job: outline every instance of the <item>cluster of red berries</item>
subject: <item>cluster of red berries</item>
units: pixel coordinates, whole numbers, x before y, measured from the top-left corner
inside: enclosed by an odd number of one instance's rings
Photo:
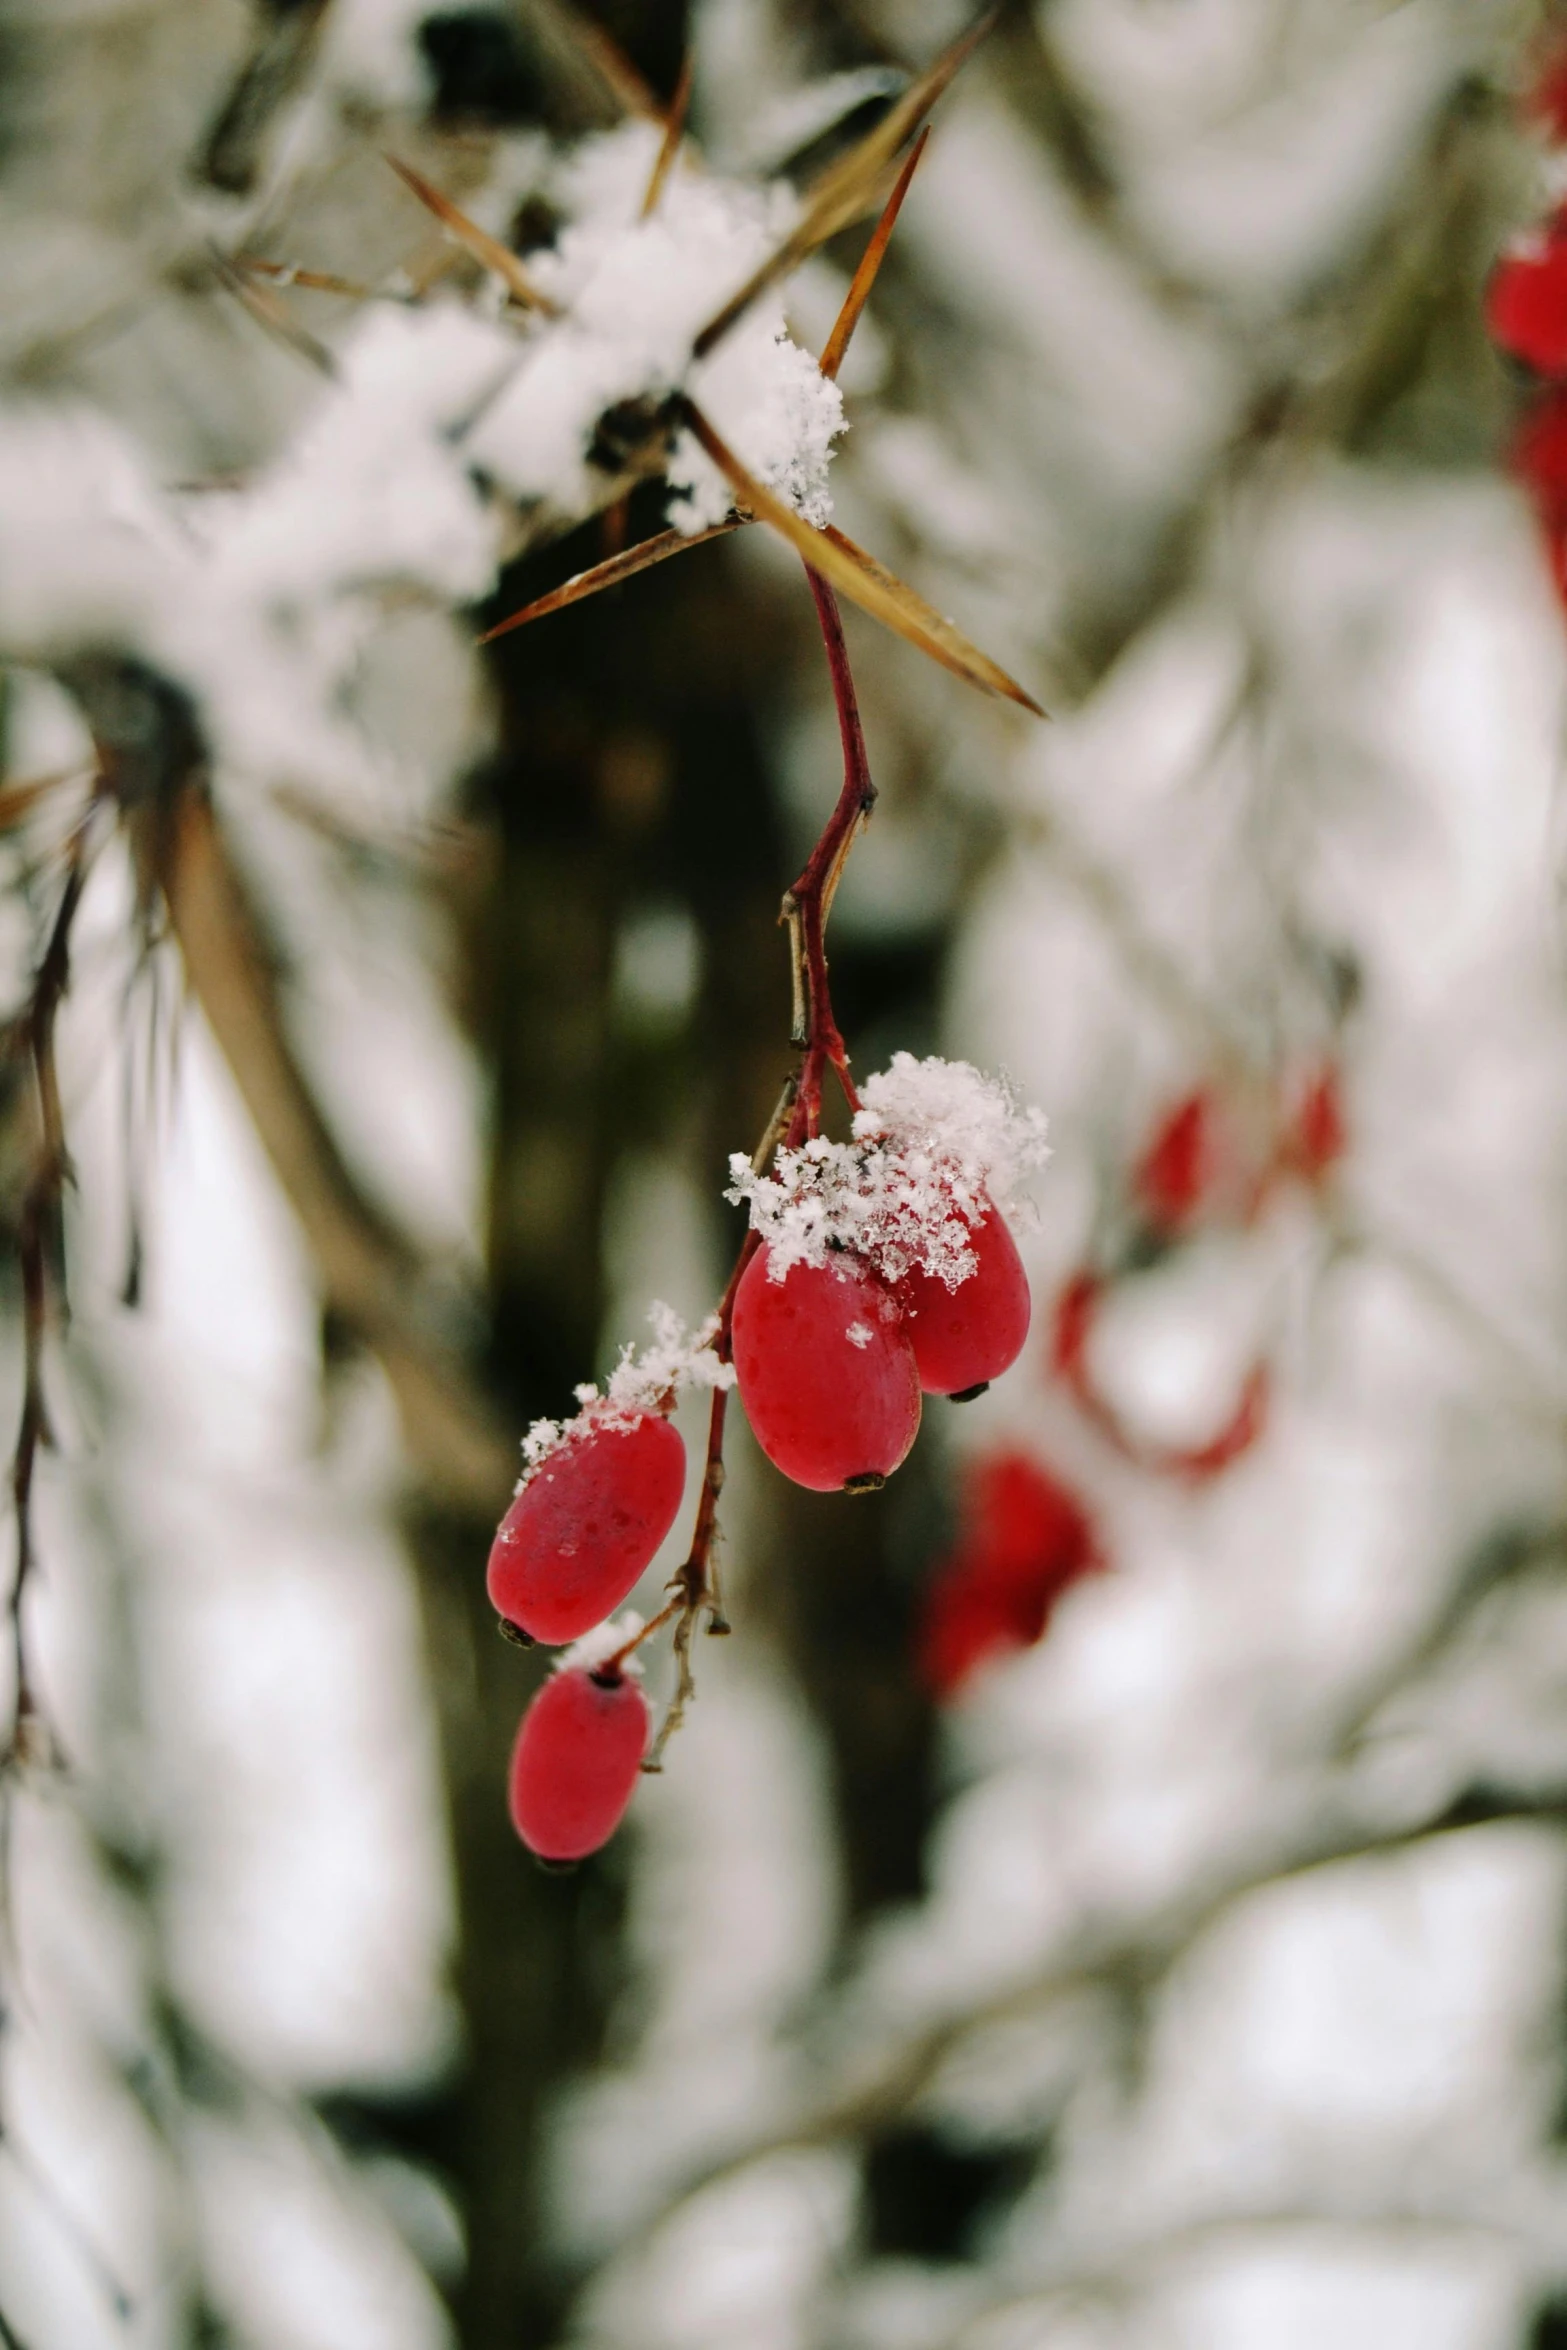
[[[1510,450],[1510,468],[1527,489],[1537,513],[1553,580],[1563,601],[1567,603],[1567,205],[1562,205],[1503,252],[1492,273],[1486,297],[1486,326],[1497,348],[1527,371],[1533,388]],[[1567,148],[1567,50],[1554,53],[1525,102],[1525,112],[1555,151]]]
[[[976,1395],[1018,1357],[1027,1336],[1031,1304],[1026,1275],[1004,1216],[987,1200],[940,1237],[947,1257],[967,1267],[955,1281],[915,1264],[893,1282],[843,1246],[828,1246],[822,1262],[793,1261],[780,1272],[767,1245],[755,1240],[734,1291],[729,1333],[736,1384],[762,1450],[792,1480],[815,1491],[875,1489],[901,1464],[918,1430],[922,1394]],[[542,1437],[537,1461],[500,1524],[490,1553],[487,1590],[504,1626],[530,1643],[569,1644],[597,1631],[625,1600],[674,1524],[685,1491],[686,1446],[670,1418],[674,1378],[643,1406],[590,1394],[576,1420]],[[616,1646],[614,1628],[587,1663],[567,1658],[536,1696],[522,1721],[510,1766],[510,1813],[521,1839],[544,1861],[574,1863],[608,1840],[630,1802],[648,1744],[650,1712],[628,1657],[636,1633]],[[724,1384],[712,1340],[706,1339],[708,1384]]]
[[[778,1275],[765,1244],[754,1253],[734,1299],[733,1346],[739,1390],[753,1432],[767,1457],[790,1479],[813,1491],[874,1490],[903,1462],[919,1430],[923,1393],[969,1401],[1016,1360],[1027,1338],[1032,1310],[1028,1282],[1014,1239],[1001,1213],[988,1204],[978,1221],[962,1225],[974,1267],[955,1285],[917,1265],[889,1284],[870,1264],[846,1250],[834,1250],[823,1263],[797,1262]]]

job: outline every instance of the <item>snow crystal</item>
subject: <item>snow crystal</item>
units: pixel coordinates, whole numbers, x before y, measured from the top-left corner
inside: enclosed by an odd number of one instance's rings
[[[692,365],[691,344],[702,327],[773,249],[790,225],[794,201],[784,189],[761,190],[676,168],[651,219],[640,215],[658,133],[640,123],[582,142],[551,190],[570,218],[554,250],[529,257],[530,274],[565,314],[534,330],[514,373],[468,437],[474,459],[515,495],[574,511],[588,511],[597,498],[587,456],[600,417],[623,402],[660,402],[681,387],[688,389],[752,473],[819,527],[831,516],[826,477],[832,442],[843,427],[842,394],[787,334],[781,290],[761,298],[709,356]],[[668,470],[675,525],[692,533],[723,518],[733,502],[729,485],[689,437],[678,436]]]
[[[709,1315],[689,1337],[682,1319],[667,1304],[655,1300],[647,1316],[655,1334],[651,1343],[640,1350],[627,1343],[602,1392],[594,1382],[576,1388],[579,1412],[568,1420],[541,1419],[534,1422],[523,1439],[524,1473],[515,1491],[521,1491],[542,1463],[563,1445],[603,1431],[628,1428],[640,1416],[665,1410],[673,1396],[684,1389],[726,1389],[734,1383],[734,1366],[720,1359],[715,1346],[719,1325],[717,1314]]]
[[[856,1321],[848,1326],[845,1335],[849,1343],[862,1350],[873,1343],[874,1333],[870,1326],[861,1321]]]
[[[629,1609],[590,1630],[559,1654],[555,1661],[553,1671],[579,1670],[592,1671],[642,1631],[644,1619],[637,1611]],[[640,1678],[643,1670],[640,1656],[634,1653],[624,1660],[621,1669],[625,1676]]]
[[[1044,1114],[1022,1106],[1006,1080],[986,1077],[970,1064],[904,1054],[866,1082],[849,1144],[816,1137],[797,1149],[778,1152],[773,1174],[758,1175],[741,1153],[731,1159],[730,1201],[749,1206],[751,1224],[767,1244],[770,1278],[781,1280],[794,1264],[823,1264],[833,1248],[849,1248],[891,1283],[918,1267],[955,1288],[976,1269],[969,1231],[990,1211],[1017,1214],[1021,1182],[1048,1157]]]

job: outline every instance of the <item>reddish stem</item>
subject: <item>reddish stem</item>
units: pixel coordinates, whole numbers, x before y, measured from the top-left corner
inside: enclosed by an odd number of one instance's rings
[[[790,928],[795,1007],[791,1041],[803,1050],[800,1067],[787,1083],[752,1160],[757,1173],[762,1172],[778,1147],[795,1147],[819,1131],[822,1089],[826,1068],[833,1068],[852,1111],[860,1106],[849,1072],[847,1050],[833,1014],[824,941],[826,921],[847,856],[876,799],[837,601],[830,584],[806,565],[821,627],[843,744],[844,778],[838,799],[805,866],[782,901],[782,918]],[[729,1631],[720,1603],[712,1557],[726,1467],[722,1456],[729,1390],[717,1387],[712,1395],[703,1479],[690,1548],[670,1585],[671,1597],[663,1608],[597,1668],[601,1676],[615,1679],[632,1653],[673,1617],[678,1677],[676,1693],[644,1769],[655,1770],[694,1690],[689,1646],[696,1619],[705,1608],[714,1635]],[[721,1363],[731,1363],[733,1310],[740,1282],[761,1241],[755,1231],[747,1231],[720,1302],[714,1348]]]
[[[797,960],[795,1043],[804,1047],[799,1096],[784,1142],[790,1147],[819,1132],[822,1081],[828,1065],[836,1072],[851,1110],[860,1106],[849,1072],[848,1054],[832,1010],[824,938],[827,917],[847,856],[876,799],[837,598],[826,580],[807,565],[806,574],[817,609],[839,722],[844,759],[844,778],[838,800],[803,870],[783,899],[783,915],[790,927]]]

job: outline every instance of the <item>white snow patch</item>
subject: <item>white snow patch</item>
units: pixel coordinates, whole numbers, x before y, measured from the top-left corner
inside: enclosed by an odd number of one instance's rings
[[[779,1281],[797,1264],[822,1265],[834,1249],[849,1249],[891,1284],[918,1267],[955,1289],[976,1269],[969,1234],[991,1212],[1017,1214],[1023,1180],[1048,1157],[1044,1113],[1022,1105],[1007,1080],[987,1077],[969,1063],[904,1053],[866,1083],[849,1144],[816,1137],[797,1149],[779,1151],[772,1174],[757,1174],[742,1153],[731,1158],[729,1201],[749,1205],[751,1225],[766,1242],[770,1277]]]

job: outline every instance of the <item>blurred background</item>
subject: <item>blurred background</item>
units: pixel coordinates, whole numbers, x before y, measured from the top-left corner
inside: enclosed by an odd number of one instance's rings
[[[1560,2350],[1567,2337],[1567,980],[1562,959],[1563,495],[1541,448],[1553,391],[1487,340],[1490,271],[1567,193],[1548,10],[1502,0],[1011,0],[946,98],[848,363],[835,516],[1049,704],[1050,725],[983,697],[853,611],[847,623],[881,803],[833,908],[834,1000],[859,1071],[937,1049],[1007,1073],[1052,1122],[1027,1254],[1036,1321],[1023,1361],[974,1405],[931,1404],[915,1454],[882,1495],[850,1503],[788,1488],[736,1429],[723,1561],[734,1639],[700,1644],[698,1701],[616,1842],[571,1876],[536,1869],[506,1822],[505,1755],[542,1665],[495,1638],[482,1571],[524,1428],[643,1335],[652,1299],[704,1314],[739,1238],[720,1191],[788,1070],[788,974],[776,908],[838,790],[837,726],[798,561],[750,529],[476,650],[481,630],[665,519],[661,487],[613,472],[509,498],[460,458],[501,296],[385,166],[395,150],[523,258],[550,250],[607,139],[644,168],[688,57],[692,172],[787,192],[838,156],[967,19],[945,0],[478,0],[8,0],[0,15],[0,514],[3,1401],[31,1544],[7,1666],[0,2062],[0,2342],[9,2350],[1307,2350]],[[866,239],[856,226],[784,288],[796,339],[819,350]]]

